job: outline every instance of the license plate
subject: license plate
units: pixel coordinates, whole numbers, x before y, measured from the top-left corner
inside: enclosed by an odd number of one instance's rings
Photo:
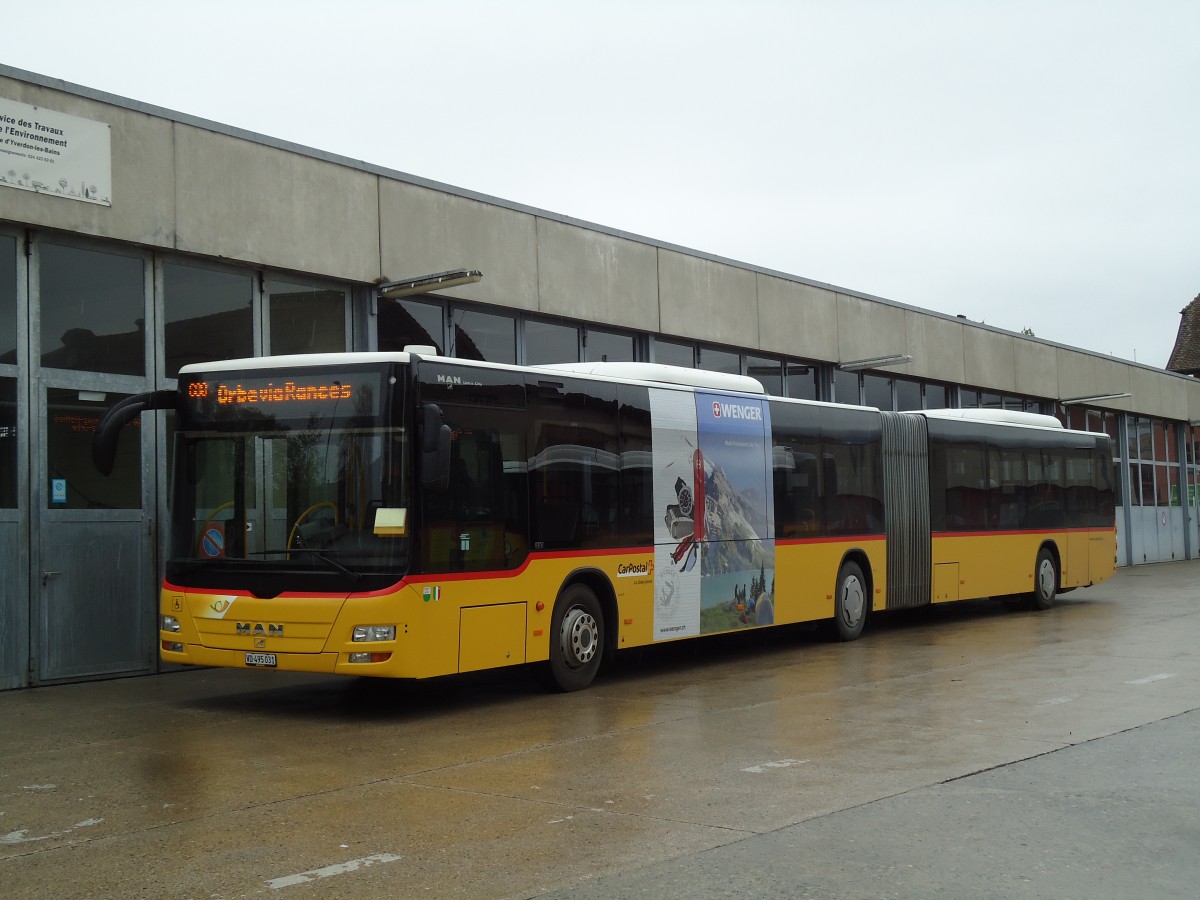
[[[272,667],[276,667],[276,654],[270,653],[247,652],[245,655],[245,662],[247,666]]]

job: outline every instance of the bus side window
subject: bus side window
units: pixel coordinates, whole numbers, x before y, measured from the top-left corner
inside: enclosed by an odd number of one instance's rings
[[[452,432],[449,483],[445,491],[424,490],[420,561],[425,572],[483,571],[514,568],[522,563],[527,551],[527,517],[525,437],[512,423],[522,419],[511,410],[447,405],[444,411]]]
[[[528,378],[526,386],[529,412],[529,473],[533,550],[586,548],[615,545],[618,529],[617,522],[621,500],[621,461],[618,444],[617,394],[616,385],[573,378],[540,376]]]
[[[640,386],[618,385],[620,478],[620,497],[616,525],[619,542],[626,545],[648,545],[653,543],[653,484],[651,422],[648,389]]]
[[[817,537],[824,534],[826,526],[823,491],[828,489],[822,468],[821,429],[812,408],[800,405],[771,402],[771,413],[775,536],[780,539]]]

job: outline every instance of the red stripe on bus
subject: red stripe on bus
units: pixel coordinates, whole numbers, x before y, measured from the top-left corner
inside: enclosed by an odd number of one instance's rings
[[[776,539],[776,545],[790,546],[820,544],[845,543],[851,543],[869,541],[882,541],[886,539],[886,534],[870,534],[843,536],[834,536],[807,538]]]
[[[1007,530],[969,531],[948,531],[931,533],[933,538],[969,537],[1012,536],[1018,535],[1033,536],[1039,535],[1048,536],[1073,533],[1077,534],[1088,533],[1115,534],[1115,528],[1099,527],[1079,528]]]

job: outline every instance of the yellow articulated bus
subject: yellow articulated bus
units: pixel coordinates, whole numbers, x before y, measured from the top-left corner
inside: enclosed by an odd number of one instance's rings
[[[122,428],[147,409],[174,409],[170,535],[160,611],[160,656],[164,662],[418,679],[536,662],[560,690],[577,690],[591,683],[603,658],[623,648],[777,624],[829,620],[840,640],[856,639],[873,612],[988,596],[1045,609],[1059,592],[1100,581],[1114,572],[1113,458],[1107,436],[1065,430],[1051,417],[973,410],[903,413],[768,397],[752,378],[640,363],[597,363],[523,368],[437,357],[431,347],[400,353],[356,353],[234,360],[183,367],[176,389],[140,395],[117,404],[98,425],[94,445],[97,468],[109,469]]]

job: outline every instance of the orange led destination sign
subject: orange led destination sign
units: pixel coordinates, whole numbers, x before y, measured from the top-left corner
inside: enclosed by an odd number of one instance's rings
[[[199,381],[188,384],[187,392],[189,399],[215,399],[218,406],[229,405],[310,402],[317,401],[339,401],[351,398],[353,391],[352,386],[336,381],[329,383],[305,383],[288,380],[279,385],[269,381],[264,385],[246,388],[240,382],[232,385]]]
[[[279,420],[302,421],[326,418],[345,419],[378,415],[386,388],[381,371],[348,370],[303,372],[275,370],[261,373],[250,370],[205,373],[190,380],[184,375],[178,387],[191,413],[201,422],[210,418],[230,422],[264,416]]]

